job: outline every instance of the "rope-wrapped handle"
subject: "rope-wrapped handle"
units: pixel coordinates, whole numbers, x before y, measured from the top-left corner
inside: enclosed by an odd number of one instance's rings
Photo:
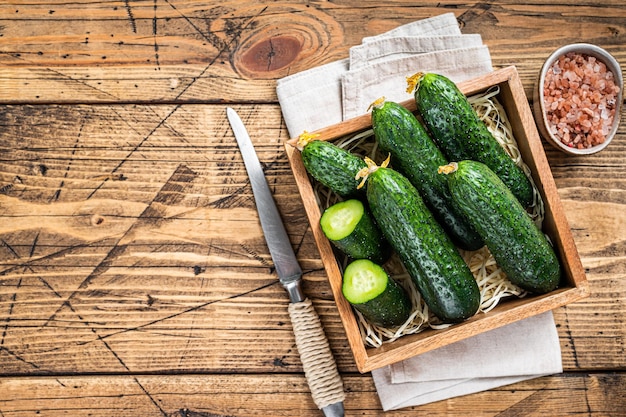
[[[317,314],[310,300],[308,298],[303,301],[289,304],[289,311],[294,331],[297,346],[305,374],[315,403],[319,409],[336,403],[343,402],[345,398],[342,381],[337,369],[333,355]]]

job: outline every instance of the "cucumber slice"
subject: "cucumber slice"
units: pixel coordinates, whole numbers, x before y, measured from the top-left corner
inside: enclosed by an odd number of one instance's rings
[[[335,241],[343,239],[352,234],[357,225],[365,214],[365,209],[363,204],[358,200],[353,199],[337,203],[326,209],[320,220],[323,231],[328,238]]]
[[[394,327],[403,324],[411,314],[412,306],[409,296],[402,286],[389,277],[381,266],[367,259],[355,260],[347,266],[344,272],[342,290],[344,296],[348,302],[373,324],[385,327]]]
[[[351,199],[334,204],[326,209],[320,219],[320,226],[326,237],[341,251],[353,259],[368,259],[382,264],[391,256],[391,249],[362,202],[356,199]]]

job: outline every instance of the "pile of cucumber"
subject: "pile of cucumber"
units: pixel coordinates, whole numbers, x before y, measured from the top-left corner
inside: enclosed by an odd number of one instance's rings
[[[399,104],[381,99],[371,105],[374,137],[381,151],[390,157],[379,166],[368,158],[362,158],[329,142],[308,138],[299,143],[305,168],[312,177],[343,199],[324,210],[320,223],[323,232],[334,245],[352,260],[344,271],[342,291],[346,299],[372,324],[385,327],[398,327],[409,319],[412,309],[408,292],[390,277],[382,267],[394,250],[429,309],[443,324],[461,322],[477,313],[481,301],[478,285],[458,249],[477,250],[485,245],[511,282],[532,293],[548,293],[558,286],[561,275],[560,261],[542,231],[537,228],[526,210],[533,202],[533,187],[525,173],[512,159],[480,120],[467,99],[452,81],[437,73],[420,73],[408,79],[417,104],[417,116]]]

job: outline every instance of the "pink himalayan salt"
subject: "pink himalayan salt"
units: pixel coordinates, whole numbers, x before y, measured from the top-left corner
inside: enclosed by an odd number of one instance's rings
[[[559,57],[546,73],[543,94],[549,131],[566,145],[573,148],[582,149],[603,143],[611,129],[616,111],[616,101],[620,88],[615,83],[613,74],[604,63],[594,57],[583,54],[569,53]]]

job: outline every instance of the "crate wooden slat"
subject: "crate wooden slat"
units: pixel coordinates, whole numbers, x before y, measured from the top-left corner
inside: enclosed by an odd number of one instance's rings
[[[377,348],[365,347],[354,312],[341,293],[341,271],[331,245],[319,226],[321,211],[316,199],[311,182],[302,162],[299,151],[294,147],[295,139],[286,142],[285,148],[329,280],[343,325],[359,371],[367,372],[490,330],[545,312],[581,299],[589,295],[589,287],[558,193],[525,93],[516,68],[511,66],[459,84],[461,91],[468,96],[477,94],[495,86],[499,87],[498,99],[504,108],[510,122],[523,159],[530,169],[535,183],[543,199],[545,208],[544,231],[552,240],[563,267],[562,285],[556,290],[545,295],[530,295],[523,298],[503,301],[494,309],[487,313],[479,313],[465,322],[440,330],[427,329],[418,334],[406,336]],[[367,114],[314,132],[319,135],[319,139],[332,141],[341,137],[371,128],[371,116]],[[414,112],[415,108],[414,99],[401,103]]]

